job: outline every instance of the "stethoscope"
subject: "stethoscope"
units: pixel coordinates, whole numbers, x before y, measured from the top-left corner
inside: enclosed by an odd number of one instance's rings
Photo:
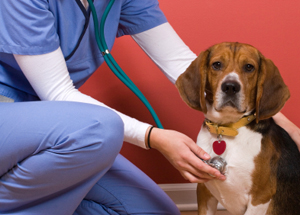
[[[158,128],[163,128],[163,127],[157,115],[148,101],[142,93],[137,87],[130,79],[121,68],[114,59],[110,53],[107,46],[104,34],[104,27],[106,19],[113,5],[115,0],[110,0],[105,10],[101,19],[100,26],[100,31],[99,31],[97,14],[93,3],[92,0],[87,0],[89,4],[92,13],[94,24],[95,32],[95,36],[98,47],[102,54],[104,59],[108,66],[117,77],[136,95],[144,104],[147,108],[151,114]]]
[[[114,59],[110,53],[107,46],[104,35],[104,27],[106,19],[113,5],[115,0],[110,0],[105,10],[101,19],[100,26],[100,30],[99,32],[97,14],[92,0],[87,0],[89,3],[93,18],[95,31],[95,36],[98,47],[102,54],[107,64],[114,74],[134,93],[144,104],[147,108],[151,114],[158,128],[163,128],[163,127],[158,117],[153,109],[150,104],[142,93],[130,79],[121,68]],[[226,169],[227,164],[225,160],[218,156],[206,161],[200,158],[203,162],[209,165],[214,168],[218,169],[222,174],[226,174],[227,170]]]

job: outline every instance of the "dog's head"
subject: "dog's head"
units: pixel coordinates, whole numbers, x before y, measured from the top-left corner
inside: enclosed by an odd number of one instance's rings
[[[256,112],[257,122],[271,117],[281,110],[290,95],[287,87],[284,83],[282,78],[277,68],[271,60],[267,59],[254,47],[246,44],[236,43],[222,43],[213,46],[199,55],[179,78],[176,82],[177,87],[183,100],[191,107],[204,112],[208,119],[217,123],[224,124],[234,122],[243,116],[249,114],[254,111]]]

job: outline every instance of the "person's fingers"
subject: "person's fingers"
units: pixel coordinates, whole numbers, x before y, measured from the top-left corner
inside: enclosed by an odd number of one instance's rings
[[[185,171],[190,173],[196,177],[210,180],[215,178],[215,176],[211,174],[212,175],[210,175],[204,171],[203,170],[203,169],[210,168],[207,164],[204,163],[198,158],[193,154],[191,153],[192,154],[188,157],[183,157],[183,162],[178,163],[178,169],[182,170],[181,171],[181,172],[185,172]],[[198,166],[198,168],[195,168],[195,162],[199,163]],[[215,169],[213,169],[214,174],[217,174],[218,171]],[[191,158],[191,156],[196,157],[196,160],[192,161],[194,160]]]
[[[182,174],[182,175],[184,178],[192,183],[204,183],[209,181],[209,179],[199,177],[192,174],[190,172],[184,171]]]
[[[200,147],[198,145],[189,143],[189,146],[191,150],[194,154],[196,156],[191,156],[189,160],[189,162],[197,171],[198,169],[199,174],[192,172],[197,176],[203,172],[204,172],[211,176],[221,180],[225,180],[226,178],[225,176],[221,174],[218,170],[206,164],[200,159],[198,158],[203,158],[201,159],[206,160],[210,159],[210,156]]]
[[[195,155],[202,159],[206,160],[210,159],[210,155],[200,147],[196,144],[195,143],[191,144],[193,143],[188,143],[191,150]]]
[[[212,178],[221,180],[225,180],[226,178],[225,176],[221,174],[218,170],[206,164],[195,155],[191,155],[191,156],[189,159],[189,164],[193,167],[189,169],[193,174],[199,177],[203,177],[208,179],[212,179]],[[208,177],[203,176],[203,173],[208,176]]]

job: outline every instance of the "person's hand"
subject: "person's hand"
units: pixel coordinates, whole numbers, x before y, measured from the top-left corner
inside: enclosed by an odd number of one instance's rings
[[[276,124],[283,128],[290,136],[293,139],[297,146],[300,152],[300,129],[287,118],[280,112],[273,116],[273,118]]]
[[[150,140],[151,148],[154,148],[161,152],[169,161],[181,174],[185,179],[193,183],[201,183],[206,182],[211,179],[216,179],[225,180],[226,177],[219,172],[218,170],[211,167],[200,160],[199,157],[205,160],[209,159],[210,157],[205,151],[195,144],[195,142],[184,134],[171,130],[166,130],[157,128],[153,128],[151,133]]]

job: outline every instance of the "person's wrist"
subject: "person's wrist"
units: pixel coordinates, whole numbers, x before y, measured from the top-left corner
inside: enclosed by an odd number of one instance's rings
[[[145,144],[147,149],[152,149],[151,142],[151,136],[152,130],[156,127],[152,126],[149,126],[146,132],[145,139]]]
[[[147,130],[145,137],[145,142],[146,148],[150,149],[155,149],[160,151],[160,143],[162,140],[160,134],[160,132],[163,130],[153,126],[150,126]],[[150,148],[149,147],[150,144]]]
[[[153,148],[151,146],[151,133],[154,128],[154,126],[153,126],[151,127],[150,128],[148,134],[147,142],[148,146],[149,149]]]

